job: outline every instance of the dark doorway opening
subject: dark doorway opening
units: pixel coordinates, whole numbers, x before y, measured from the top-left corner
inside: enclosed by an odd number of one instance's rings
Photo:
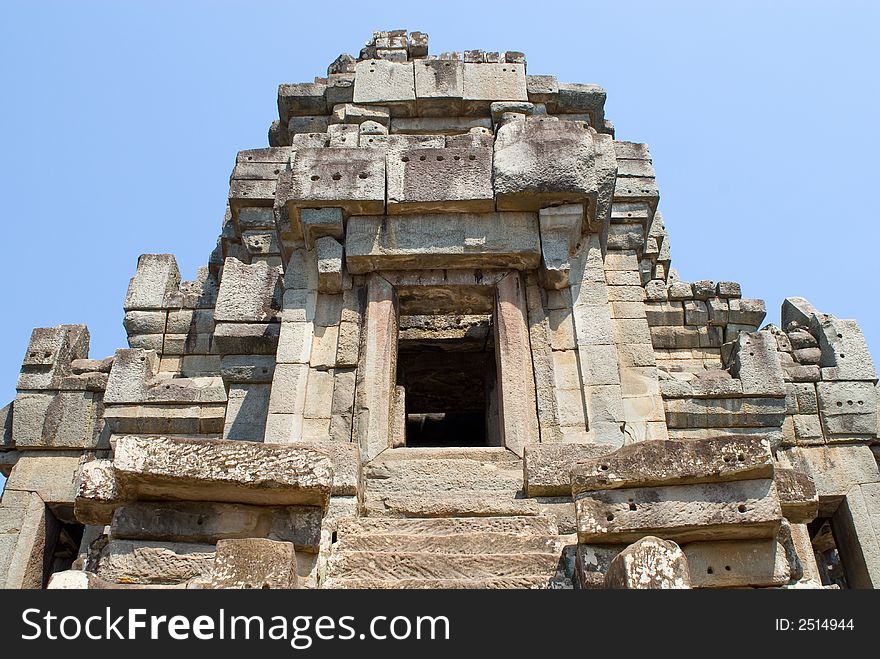
[[[466,447],[500,445],[496,385],[497,373],[490,315],[469,316],[437,315],[433,316],[402,316],[398,354],[397,383],[405,388],[406,445],[410,447]]]

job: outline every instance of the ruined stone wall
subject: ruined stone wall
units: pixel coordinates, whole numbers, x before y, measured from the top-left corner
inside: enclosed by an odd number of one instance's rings
[[[472,51],[428,56],[427,34],[378,31],[357,58],[343,54],[315,82],[281,85],[268,147],[239,152],[230,178],[229,201],[216,247],[193,281],[182,281],[173,255],[142,255],[123,304],[129,347],[102,361],[89,359],[85,326],[34,329],[13,403],[3,409],[0,465],[10,476],[1,504],[0,563],[8,587],[603,587],[639,587],[638,572],[658,560],[675,576],[653,587],[819,587],[829,579],[817,559],[830,535],[818,526],[827,519],[850,586],[880,585],[876,373],[857,323],[818,312],[800,297],[785,300],[781,327],[762,327],[765,303],[744,297],[737,282],[682,282],[671,265],[670,240],[658,208],[659,192],[648,146],[614,139],[602,87],[529,74],[523,53]],[[492,363],[470,408],[484,409],[486,446],[413,448],[408,438],[412,402],[445,379],[426,370],[469,361],[468,369]],[[443,355],[447,358],[399,357],[404,342]],[[456,391],[447,406],[462,407],[468,392]]]

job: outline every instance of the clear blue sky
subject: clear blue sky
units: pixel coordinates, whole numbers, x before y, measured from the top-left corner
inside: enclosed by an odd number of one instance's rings
[[[0,271],[4,312],[0,335],[0,406],[13,398],[16,377],[32,327],[87,322],[92,334],[92,357],[104,357],[125,345],[121,305],[139,253],[174,252],[186,278],[207,260],[219,230],[236,151],[267,145],[266,130],[276,114],[276,85],[313,79],[343,50],[355,54],[374,29],[404,28],[429,32],[431,52],[472,49],[525,51],[529,72],[554,74],[564,81],[598,83],[608,89],[607,116],[616,123],[618,139],[648,142],[654,157],[674,263],[684,279],[740,280],[745,295],[767,300],[769,322],[776,322],[783,297],[804,295],[823,311],[859,320],[877,359],[880,355],[880,322],[874,276],[878,245],[876,153],[880,153],[878,119],[880,2],[745,2],[423,2],[26,2],[5,0],[0,7],[0,126],[4,156],[0,161],[5,232]]]

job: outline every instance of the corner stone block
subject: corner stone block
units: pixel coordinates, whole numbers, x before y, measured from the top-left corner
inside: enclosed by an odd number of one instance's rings
[[[492,101],[529,101],[528,96],[524,63],[463,63],[463,91],[466,108],[473,111],[488,109]]]
[[[493,166],[497,210],[534,210],[564,203],[586,203],[586,218],[589,226],[593,226],[600,222],[603,211],[599,212],[600,199],[610,202],[617,166],[613,146],[609,140],[599,139],[596,133],[582,123],[555,120],[546,116],[536,116],[506,123],[499,128],[496,136]]]
[[[222,539],[217,542],[211,577],[211,587],[217,589],[292,589],[297,587],[296,555],[293,543],[256,538]]]
[[[164,308],[166,296],[177,292],[181,281],[181,277],[175,257],[170,254],[144,254],[139,257],[135,276],[131,279],[124,304],[124,310],[141,310],[160,309]]]
[[[821,354],[820,364],[824,380],[834,380],[877,381],[877,374],[869,351],[863,335],[856,321],[839,319],[824,315],[812,317],[811,332],[817,337]]]
[[[682,550],[676,543],[651,536],[647,536],[630,545],[616,556],[611,562],[605,575],[605,587],[612,589],[690,589],[690,577],[687,558]]]
[[[109,376],[103,400],[105,404],[131,404],[145,401],[147,396],[147,380],[159,372],[159,357],[155,351],[138,348],[117,350]]]
[[[32,332],[28,348],[23,361],[17,384],[18,390],[40,390],[61,388],[63,379],[71,373],[70,363],[76,359],[84,359],[88,357],[90,336],[86,325],[61,325],[50,328],[35,328]]]
[[[307,248],[314,249],[315,241],[321,237],[330,237],[341,241],[344,237],[344,223],[343,210],[339,208],[326,207],[328,208],[310,209],[304,208],[300,210],[300,221]]]
[[[580,238],[584,219],[583,206],[579,204],[570,204],[561,206],[541,209],[539,213],[539,222],[541,238],[542,264],[542,281],[546,289],[562,289],[570,286],[571,255]]]
[[[790,323],[793,322],[803,327],[810,327],[812,317],[820,315],[816,308],[804,298],[800,297],[789,297],[784,300],[781,309],[781,326],[783,330],[787,330]]]
[[[280,314],[282,299],[282,275],[280,267],[273,267],[264,262],[259,262],[249,265],[231,257],[226,259],[214,314],[214,322],[239,322],[244,323],[269,322],[277,320]]]

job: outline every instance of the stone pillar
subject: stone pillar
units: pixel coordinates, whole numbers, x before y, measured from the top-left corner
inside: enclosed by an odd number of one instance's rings
[[[496,286],[495,320],[496,326],[495,351],[500,391],[500,403],[501,427],[504,445],[521,457],[525,446],[538,441],[539,435],[531,351],[528,329],[524,287],[518,272],[513,272],[499,281]]]

